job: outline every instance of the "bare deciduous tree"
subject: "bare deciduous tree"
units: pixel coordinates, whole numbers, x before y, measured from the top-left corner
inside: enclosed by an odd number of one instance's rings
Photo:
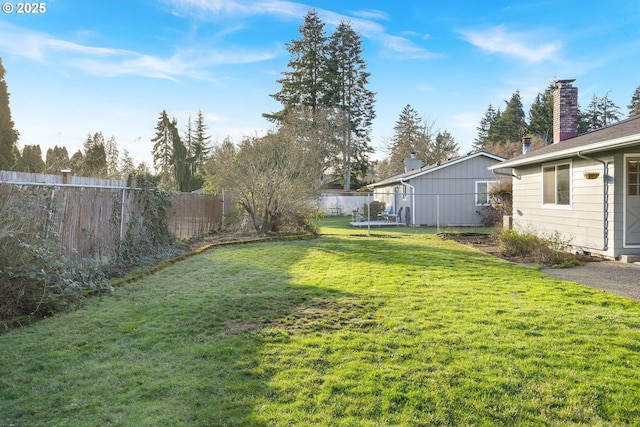
[[[319,153],[323,150],[314,135],[317,130],[309,129],[305,132],[295,125],[301,122],[295,122],[291,125],[283,124],[278,130],[260,138],[254,137],[245,139],[236,147],[228,141],[219,146],[214,147],[213,155],[205,170],[215,188],[224,189],[231,194],[248,215],[256,232],[262,235],[285,230],[308,231],[313,230],[312,219],[315,207],[312,202],[317,198],[323,169],[322,157]]]

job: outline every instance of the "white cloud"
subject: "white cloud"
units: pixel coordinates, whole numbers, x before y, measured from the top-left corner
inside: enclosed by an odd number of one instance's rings
[[[442,56],[440,55],[429,51],[417,45],[408,39],[401,37],[384,34],[378,40],[383,47],[387,51],[399,56],[403,59],[434,59]]]
[[[561,47],[560,43],[549,42],[545,43],[538,41],[539,37],[535,34],[522,32],[509,32],[503,24],[489,29],[480,31],[468,30],[460,31],[466,41],[483,50],[490,53],[497,53],[515,57],[522,60],[532,63],[537,63],[545,61],[557,61],[557,55]]]
[[[427,50],[405,37],[388,34],[385,27],[374,21],[391,19],[386,13],[371,9],[356,11],[352,11],[353,17],[318,8],[313,8],[302,3],[278,0],[259,0],[238,2],[233,0],[166,0],[178,15],[201,20],[208,20],[216,22],[223,20],[229,25],[229,19],[234,18],[240,20],[244,17],[266,15],[278,18],[300,22],[310,9],[316,10],[319,16],[327,26],[335,27],[344,21],[348,21],[354,30],[362,36],[380,44],[385,54],[405,59],[431,59],[441,56]]]
[[[56,38],[43,33],[23,29],[19,27],[0,22],[0,49],[15,55],[43,62],[53,58],[59,63],[66,63],[77,69],[96,76],[111,77],[129,75],[174,80],[184,77],[203,79],[209,79],[208,67],[226,64],[241,64],[265,61],[276,57],[280,52],[280,47],[269,50],[253,51],[244,49],[199,51],[192,49],[178,50],[169,57],[160,57],[123,49],[88,46]]]
[[[357,17],[362,19],[381,20],[389,20],[389,15],[385,12],[373,9],[365,9],[367,10],[353,11],[352,10],[352,14]]]
[[[206,20],[226,19],[230,17],[240,18],[245,16],[268,15],[274,15],[282,17],[298,18],[305,15],[307,11],[310,7],[300,3],[278,0],[255,0],[251,1],[219,0],[166,0],[165,2],[171,6],[175,15]]]

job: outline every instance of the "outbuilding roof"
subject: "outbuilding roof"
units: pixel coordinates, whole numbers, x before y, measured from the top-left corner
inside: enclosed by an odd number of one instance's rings
[[[640,143],[640,114],[582,135],[549,145],[489,167],[490,170],[515,167],[545,162],[574,156],[578,153],[589,154],[610,150]]]

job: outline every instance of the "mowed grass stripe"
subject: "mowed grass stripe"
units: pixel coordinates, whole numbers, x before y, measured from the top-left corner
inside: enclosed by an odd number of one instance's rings
[[[640,417],[640,312],[637,302],[552,278],[532,269],[508,263],[432,235],[406,235],[397,232],[373,236],[337,234],[307,241],[264,243],[215,249],[184,260],[140,281],[127,285],[77,311],[0,336],[0,424],[31,425],[389,425],[555,425],[559,424],[634,425]]]

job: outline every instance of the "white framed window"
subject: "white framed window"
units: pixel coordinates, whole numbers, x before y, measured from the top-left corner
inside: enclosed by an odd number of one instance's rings
[[[405,201],[407,200],[407,194],[408,194],[407,190],[407,186],[408,185],[404,184],[402,186],[402,200]]]
[[[476,181],[475,186],[475,206],[487,206],[491,204],[491,198],[489,194],[489,191],[492,185],[496,183],[496,181]]]
[[[543,205],[548,206],[570,206],[571,202],[571,163],[564,163],[553,165],[543,166],[542,170],[543,186]]]

